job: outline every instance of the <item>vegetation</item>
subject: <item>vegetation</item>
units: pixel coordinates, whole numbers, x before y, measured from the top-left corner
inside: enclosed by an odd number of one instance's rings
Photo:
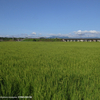
[[[38,39],[25,39],[22,41],[33,41],[37,42],[38,40],[38,42],[45,41],[47,42],[52,41],[52,42],[57,41],[62,41],[62,39],[54,38],[56,39],[51,39],[47,38],[49,39],[45,38],[42,38]]]
[[[0,96],[32,96],[32,100],[100,100],[100,43],[98,42],[46,42],[0,42]]]
[[[51,42],[56,41],[62,41],[62,39],[54,38],[55,39],[50,38],[52,39],[46,38],[42,38],[44,37],[38,38],[14,38],[4,37],[0,37],[0,42],[3,41],[47,41],[45,42],[49,41],[53,41]]]
[[[22,39],[24,38],[19,38],[12,37],[14,38],[8,37],[0,37],[0,41],[17,41],[19,39],[21,40]]]

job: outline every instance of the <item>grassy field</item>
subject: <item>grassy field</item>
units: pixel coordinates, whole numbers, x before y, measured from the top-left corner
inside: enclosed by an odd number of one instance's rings
[[[32,100],[100,100],[100,43],[98,42],[0,42],[0,96],[32,96]],[[21,99],[24,100],[31,100],[29,99]]]

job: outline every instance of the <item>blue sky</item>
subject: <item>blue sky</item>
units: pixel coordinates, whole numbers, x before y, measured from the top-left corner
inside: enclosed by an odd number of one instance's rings
[[[58,36],[62,36],[77,37],[81,35],[84,37],[86,36],[95,37],[100,37],[100,0],[0,0],[0,36],[8,36],[21,37],[41,37]]]

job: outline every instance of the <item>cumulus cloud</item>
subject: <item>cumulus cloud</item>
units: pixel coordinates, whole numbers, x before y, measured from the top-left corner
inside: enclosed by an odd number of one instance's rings
[[[36,35],[36,32],[32,32],[33,35]]]
[[[79,30],[78,31],[74,31],[75,34],[80,34],[78,35],[85,34],[89,34],[87,33],[92,34],[100,34],[100,31],[93,30],[87,31],[88,30],[83,31]]]

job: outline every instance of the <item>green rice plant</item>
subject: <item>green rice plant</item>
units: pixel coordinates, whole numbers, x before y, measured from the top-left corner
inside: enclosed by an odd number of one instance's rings
[[[98,42],[0,42],[0,96],[32,96],[32,100],[100,100],[100,49],[100,43]],[[29,99],[25,98],[22,100],[27,100]],[[10,98],[7,100],[11,100]]]

